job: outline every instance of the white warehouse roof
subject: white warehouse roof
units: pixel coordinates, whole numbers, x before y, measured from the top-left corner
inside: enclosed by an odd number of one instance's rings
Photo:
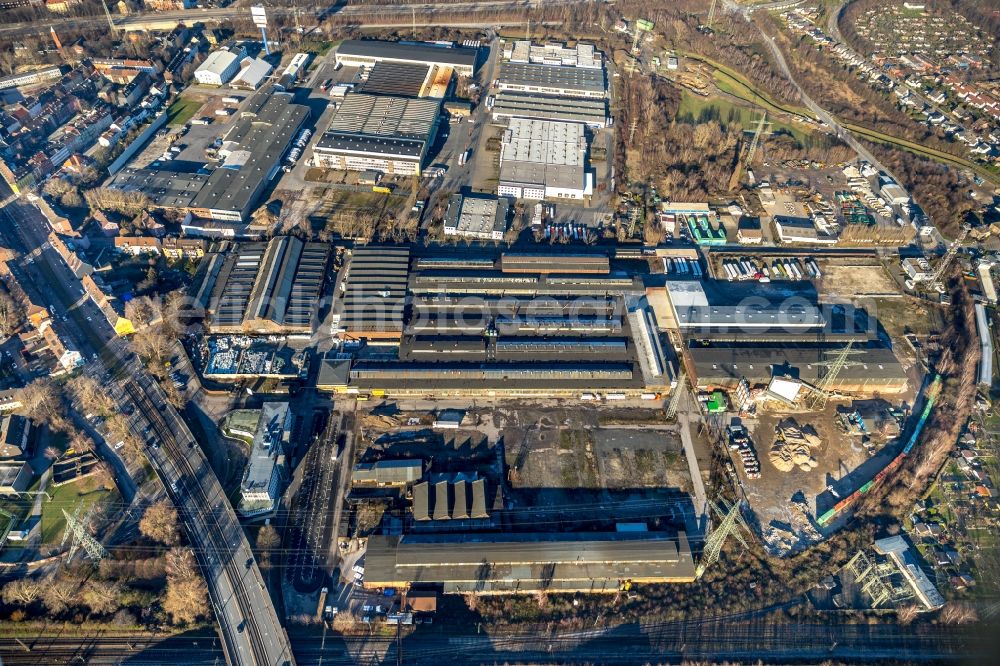
[[[195,72],[211,72],[221,77],[226,71],[239,57],[235,54],[226,50],[217,50],[209,55],[203,63],[198,68]]]
[[[234,86],[244,85],[255,89],[259,87],[274,69],[268,62],[258,58],[246,59],[242,64],[242,69],[234,78],[232,82]]]

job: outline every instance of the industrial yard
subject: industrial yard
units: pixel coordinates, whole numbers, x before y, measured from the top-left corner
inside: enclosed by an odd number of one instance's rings
[[[966,18],[915,51],[851,58],[837,20],[882,41],[910,25],[942,27],[942,8],[891,8],[883,20],[868,0],[849,3],[683,2],[643,10],[625,2],[422,6],[254,7],[148,2],[72,19],[87,27],[108,20],[114,59],[93,52],[97,40],[60,41],[54,21],[45,40],[0,50],[63,64],[0,75],[0,175],[4,189],[0,286],[0,452],[0,559],[6,564],[0,618],[23,635],[45,625],[184,638],[187,631],[234,663],[495,661],[626,663],[743,660],[786,628],[784,661],[889,659],[904,641],[990,616],[997,564],[987,553],[995,523],[998,425],[993,400],[1000,220],[983,165],[959,175],[960,157],[935,148],[945,131],[981,117],[949,118],[927,143],[952,166],[926,165],[891,141],[845,108],[909,67],[900,99],[965,87],[990,69],[979,19]],[[831,55],[868,76],[834,85],[855,95],[837,107],[794,78]],[[117,501],[101,501],[102,535],[82,498],[71,507],[61,486],[80,481]],[[37,638],[19,658],[56,663]],[[819,627],[824,653],[791,645]],[[923,178],[964,188],[936,200]],[[153,41],[154,23],[189,18]],[[210,622],[219,622],[221,642],[200,638]],[[957,208],[950,229],[939,223],[943,205]],[[976,52],[951,54],[967,32]],[[728,632],[727,650],[701,649]]]

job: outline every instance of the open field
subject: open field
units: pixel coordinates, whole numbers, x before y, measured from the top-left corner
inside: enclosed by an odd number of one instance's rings
[[[168,125],[175,126],[183,125],[191,119],[203,105],[203,101],[190,98],[180,97],[167,109],[168,119]]]
[[[898,294],[898,288],[881,264],[873,263],[853,265],[845,264],[842,260],[834,261],[826,261],[821,258],[817,260],[823,274],[816,289],[819,293],[828,298],[851,300],[859,298],[876,298],[882,296]]]
[[[909,298],[875,299],[871,301],[872,314],[877,317],[888,334],[894,339],[899,339],[904,335],[910,333],[921,336],[940,333],[944,326],[944,316],[941,308],[921,300]]]
[[[118,493],[108,491],[99,485],[94,477],[86,477],[77,481],[52,489],[50,493],[52,497],[51,501],[47,500],[42,504],[41,529],[42,542],[48,544],[61,542],[66,521],[62,513],[63,508],[72,515],[78,504],[82,504],[84,515],[91,507],[104,500],[114,501],[118,499]]]

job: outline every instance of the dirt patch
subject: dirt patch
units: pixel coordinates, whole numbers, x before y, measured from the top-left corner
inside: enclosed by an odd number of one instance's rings
[[[818,286],[819,293],[828,297],[849,300],[860,298],[872,298],[899,293],[898,287],[880,264],[854,265],[844,264],[842,260],[835,262],[818,260],[822,274]]]

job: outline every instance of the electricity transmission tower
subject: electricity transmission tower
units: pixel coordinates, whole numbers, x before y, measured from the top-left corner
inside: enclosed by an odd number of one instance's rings
[[[682,396],[687,391],[686,382],[686,375],[683,366],[677,380],[677,384],[671,396],[665,415],[667,420],[676,417]]]
[[[102,0],[102,4],[109,26],[112,35],[117,37],[118,33],[118,30],[111,16],[109,9],[105,0]]]
[[[63,545],[71,533],[73,537],[66,558],[67,563],[71,561],[78,548],[82,546],[91,560],[99,561],[109,554],[99,541],[89,534],[85,528],[86,518],[80,519],[82,504],[79,504],[72,515],[62,508],[62,512],[66,521],[66,527],[64,532]]]
[[[717,561],[727,538],[731,536],[739,541],[744,548],[749,547],[744,534],[750,535],[750,531],[741,514],[741,502],[737,501],[728,507],[721,501],[717,503],[708,503],[712,510],[718,517],[722,519],[718,526],[713,530],[706,540],[701,559],[696,569],[696,578],[700,578],[708,568]]]
[[[828,354],[837,353],[832,360],[818,362],[814,365],[827,367],[827,372],[818,382],[806,399],[807,406],[813,410],[821,410],[825,408],[827,400],[840,373],[846,367],[860,364],[850,360],[850,356],[864,353],[863,350],[853,350],[853,342],[849,342],[844,348],[836,352],[827,352]]]
[[[950,265],[951,262],[957,253],[958,249],[964,241],[971,229],[969,225],[964,225],[959,236],[951,243],[935,270],[931,278],[930,283],[934,285],[938,284]]]
[[[706,25],[709,28],[711,28],[714,22],[717,5],[718,0],[712,0],[707,18]]]
[[[748,168],[751,166],[753,158],[758,147],[762,133],[766,123],[767,115],[766,111],[764,111],[757,125],[750,145],[744,159],[744,167]]]
[[[852,574],[856,583],[864,594],[870,599],[872,608],[876,608],[893,598],[893,587],[885,581],[883,572],[870,559],[863,550],[859,550],[843,567]]]

